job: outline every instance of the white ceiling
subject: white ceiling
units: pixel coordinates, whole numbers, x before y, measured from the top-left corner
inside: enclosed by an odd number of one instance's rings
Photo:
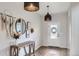
[[[49,12],[52,13],[57,13],[66,12],[70,6],[70,2],[40,2],[40,10],[36,12],[42,15],[46,14],[47,12],[48,11],[46,6],[49,5]]]

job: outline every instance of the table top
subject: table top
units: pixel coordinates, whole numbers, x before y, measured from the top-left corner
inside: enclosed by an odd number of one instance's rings
[[[35,42],[36,41],[28,41],[20,43],[17,45],[13,45],[11,46],[23,47],[33,44],[34,46]]]

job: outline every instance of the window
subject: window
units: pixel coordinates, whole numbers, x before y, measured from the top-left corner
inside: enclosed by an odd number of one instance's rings
[[[50,28],[50,32],[51,30],[50,34],[51,34],[50,38],[53,39],[57,39],[57,25],[51,25]]]

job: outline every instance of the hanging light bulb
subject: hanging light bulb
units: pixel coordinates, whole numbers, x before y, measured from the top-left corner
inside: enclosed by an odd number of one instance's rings
[[[39,2],[24,2],[24,8],[26,11],[35,12],[33,11],[38,11],[39,9]]]
[[[44,18],[45,21],[51,21],[52,19],[52,17],[49,13],[48,11]],[[46,7],[49,9],[49,6]]]

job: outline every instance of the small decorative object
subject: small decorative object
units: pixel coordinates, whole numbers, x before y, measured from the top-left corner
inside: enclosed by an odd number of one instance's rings
[[[13,34],[13,38],[15,38],[16,39],[15,42],[15,46],[17,44],[17,38],[18,40],[20,36],[20,34],[21,33],[17,32]]]
[[[49,13],[48,11],[44,18],[45,21],[51,21],[52,19],[52,17]],[[46,7],[49,9],[49,6]]]
[[[1,14],[1,21],[2,25],[1,23],[2,31],[4,29],[6,21],[6,17],[5,14]]]
[[[39,2],[24,2],[24,10],[32,12],[38,11],[39,9]]]
[[[26,38],[29,38],[30,36],[30,30],[26,30]]]
[[[10,21],[11,17],[7,16],[6,17],[5,27],[7,35],[10,36]]]
[[[13,17],[10,17],[9,29],[10,35],[12,38],[13,29],[13,25],[14,21]]]
[[[20,34],[18,32],[13,34],[15,35],[13,37],[17,40],[19,38]]]
[[[31,27],[31,22],[27,21],[26,28],[28,31]]]
[[[31,22],[27,21],[26,26],[26,38],[29,38],[30,36],[30,32],[31,26]]]

